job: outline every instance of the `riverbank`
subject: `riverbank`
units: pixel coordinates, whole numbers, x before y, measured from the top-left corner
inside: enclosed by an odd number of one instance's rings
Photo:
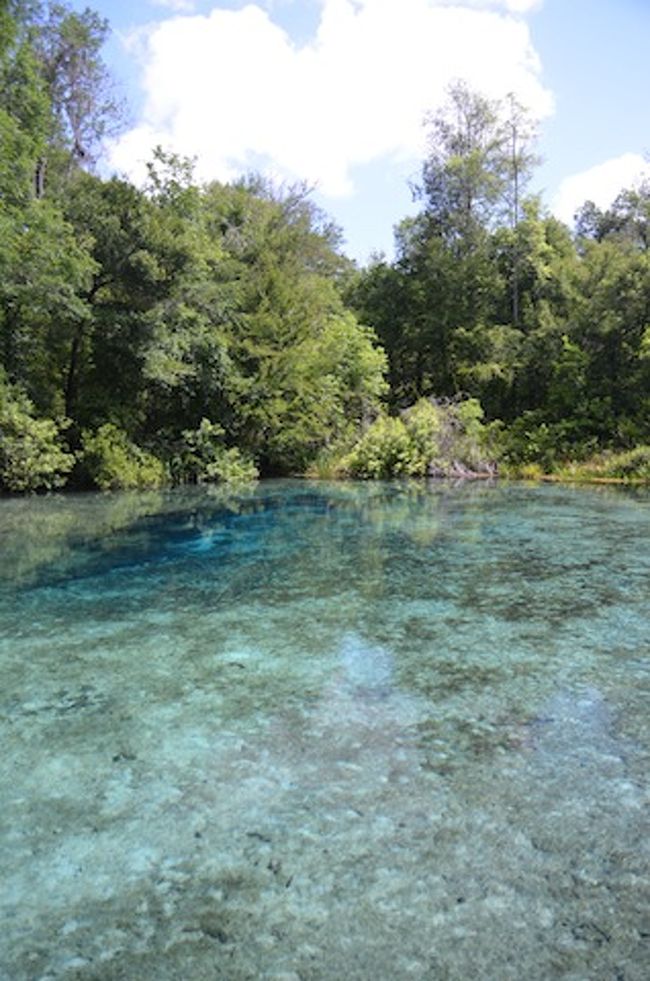
[[[529,479],[556,482],[619,484],[641,485],[650,483],[650,446],[641,445],[630,450],[618,451],[606,451],[582,461],[567,461],[560,463],[548,472],[538,463],[512,464],[503,466],[501,475],[517,479]]]

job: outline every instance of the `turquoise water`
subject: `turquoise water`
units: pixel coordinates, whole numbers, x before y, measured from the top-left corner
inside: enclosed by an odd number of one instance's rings
[[[548,486],[265,483],[237,494],[209,491],[53,497],[0,502],[0,977],[9,979],[391,979],[647,979],[650,974],[649,694],[650,614],[650,493]]]

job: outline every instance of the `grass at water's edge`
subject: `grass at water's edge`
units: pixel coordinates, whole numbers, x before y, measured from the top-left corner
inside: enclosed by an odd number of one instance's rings
[[[548,483],[571,483],[638,486],[650,485],[650,478],[644,477],[625,478],[621,477],[603,477],[584,475],[568,475],[557,473],[542,473],[534,475],[525,475],[510,473],[506,475],[500,475],[504,479],[538,481]]]
[[[650,485],[650,446],[640,446],[630,450],[620,451],[605,451],[584,460],[564,460],[551,466],[536,462],[516,463],[502,461],[483,468],[472,470],[452,464],[447,467],[436,468],[436,472],[418,477],[412,474],[412,479],[459,479],[482,480],[490,479],[521,480],[566,483],[582,483],[624,485]],[[321,459],[317,465],[312,465],[303,476],[309,479],[337,480],[355,478],[340,467],[340,457],[334,456],[330,459]],[[400,474],[386,474],[386,479],[405,476]]]
[[[577,461],[568,460],[560,462],[548,469],[537,463],[512,464],[501,467],[501,474],[506,477],[554,482],[566,482],[639,485],[650,483],[650,446],[642,445],[626,451],[604,451],[585,460]]]

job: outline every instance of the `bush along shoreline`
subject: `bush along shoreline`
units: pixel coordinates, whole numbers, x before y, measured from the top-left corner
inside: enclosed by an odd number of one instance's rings
[[[459,397],[451,399],[421,399],[394,417],[380,410],[354,440],[320,450],[304,470],[280,474],[315,479],[434,479],[473,480],[496,479],[585,483],[650,484],[650,446],[641,446],[621,452],[605,451],[578,461],[558,461],[546,470],[541,464],[517,458],[516,448],[522,444],[498,422],[485,423],[482,406],[476,399]],[[196,429],[182,431],[175,439],[146,447],[139,446],[112,422],[81,433],[77,450],[71,450],[67,438],[71,424],[65,420],[39,419],[30,400],[14,386],[0,384],[0,493],[15,494],[69,489],[140,490],[191,484],[217,483],[240,486],[274,474],[263,473],[252,457],[226,444],[224,428],[204,417]]]
[[[395,259],[376,254],[363,268],[344,255],[342,231],[315,205],[306,183],[280,185],[257,173],[227,183],[197,180],[194,160],[152,146],[144,185],[97,171],[105,135],[119,130],[120,114],[102,52],[111,28],[97,13],[44,0],[0,5],[0,493],[18,493],[68,488],[135,489],[188,483],[249,481],[260,476],[328,476],[354,479],[519,477],[587,481],[647,482],[650,438],[650,181],[622,191],[605,211],[586,201],[571,228],[557,220],[528,189],[536,159],[534,121],[516,99],[491,100],[458,79],[426,119],[427,149],[415,191],[420,210],[395,226]]]

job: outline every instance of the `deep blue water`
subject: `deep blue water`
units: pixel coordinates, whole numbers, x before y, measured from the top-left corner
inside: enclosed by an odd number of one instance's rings
[[[650,958],[648,809],[650,601],[650,492],[606,488],[471,484],[335,484],[277,481],[236,492],[197,489],[165,493],[62,496],[0,501],[0,706],[2,726],[0,840],[0,977],[22,978],[495,978],[645,979]]]

